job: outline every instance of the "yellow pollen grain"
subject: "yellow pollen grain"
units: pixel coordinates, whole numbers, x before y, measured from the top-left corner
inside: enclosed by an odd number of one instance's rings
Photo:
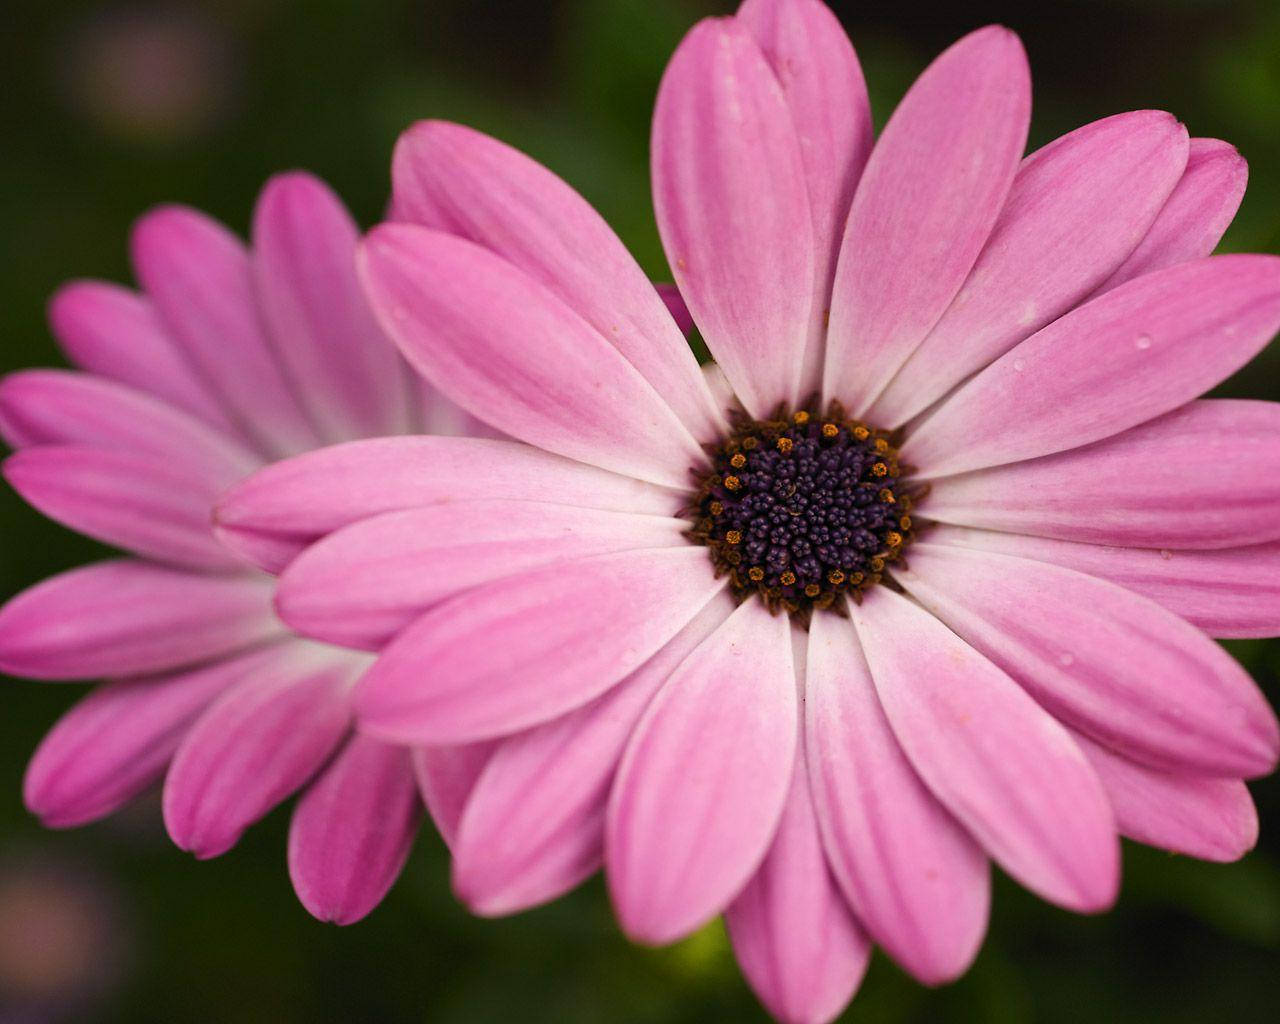
[[[754,437],[747,437],[742,440],[741,447],[745,450],[749,451],[755,449],[759,443],[758,439]]]
[[[779,437],[777,440],[776,445],[779,451],[786,453],[791,451],[794,443],[789,437]]]
[[[887,534],[886,538],[887,542],[891,548],[895,548],[901,545],[903,541],[903,537],[899,532],[892,531]]]
[[[864,578],[864,574],[861,572],[853,572],[850,576],[849,580],[850,584],[855,586],[861,583]]]
[[[879,453],[883,453],[888,450],[889,446],[886,440],[882,438],[877,438],[874,443],[875,450]]]
[[[723,502],[713,501],[708,508],[713,516],[719,516],[723,514],[724,510]]]
[[[746,456],[740,453],[736,453],[730,460],[730,465],[734,468],[741,469],[746,463]]]
[[[902,530],[910,530],[912,523],[910,516],[903,515],[899,520],[899,525]]]
[[[896,499],[892,489],[885,488],[880,490],[878,496],[881,501],[885,503],[895,503]]]
[[[739,489],[741,485],[741,481],[739,477],[732,475],[724,477],[723,483],[724,487],[729,490],[732,491]]]
[[[827,438],[835,438],[839,432],[839,428],[834,424],[828,423],[823,425],[822,430],[822,435]]]
[[[865,426],[859,425],[854,427],[852,432],[855,438],[859,440],[866,440],[870,435],[870,431]]]
[[[873,572],[879,573],[884,569],[885,563],[883,558],[879,557],[875,557],[870,560],[870,567]]]
[[[809,412],[801,410],[793,414],[793,421],[799,425],[804,425],[809,421],[810,417]]]
[[[785,586],[792,586],[796,581],[796,576],[794,572],[788,570],[782,573],[780,577],[780,582]]]
[[[740,543],[742,539],[742,535],[740,531],[736,530],[726,532],[725,539],[730,545],[736,545]]]
[[[844,572],[838,569],[834,569],[829,572],[827,578],[830,583],[837,586],[844,582],[845,578],[846,578]]]
[[[884,477],[888,472],[888,466],[882,462],[877,462],[872,467],[873,474],[878,477]]]
[[[811,583],[804,588],[804,592],[807,597],[812,598],[817,597],[821,591],[821,587],[817,584]]]
[[[764,573],[763,569],[757,566],[750,569],[749,568],[748,575],[751,580],[757,583],[763,580],[765,574]]]

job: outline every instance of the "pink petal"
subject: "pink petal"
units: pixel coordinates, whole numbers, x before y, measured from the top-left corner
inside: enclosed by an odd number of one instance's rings
[[[411,127],[398,141],[392,168],[398,217],[471,240],[498,254],[548,289],[606,339],[667,402],[699,441],[708,442],[724,431],[724,422],[701,383],[695,358],[655,294],[653,286],[610,227],[578,193],[537,162],[498,141],[460,125],[430,120]]]
[[[648,516],[526,501],[500,500],[450,503],[388,513],[355,523],[321,540],[291,564],[280,580],[276,606],[281,617],[299,633],[346,646],[377,650],[431,606],[466,589],[578,557],[624,551],[687,545],[688,520]]]
[[[0,381],[0,426],[7,441],[15,448],[45,444],[66,444],[158,456],[186,468],[220,491],[259,466],[260,459],[221,431],[153,395],[89,374],[59,370],[28,370],[10,374]]]
[[[1247,163],[1234,146],[1216,139],[1197,138],[1191,140],[1189,158],[1182,178],[1144,239],[1129,257],[1098,290],[1105,291],[1143,274],[1182,262],[1208,256],[1215,248],[1234,217],[1244,195],[1248,174]]]
[[[259,197],[253,220],[253,267],[260,306],[277,355],[318,433],[329,441],[403,432],[409,425],[409,387],[398,352],[377,325],[357,282],[354,259],[359,230],[337,196],[321,180],[300,171],[272,177]]]
[[[358,441],[312,452],[271,465],[237,486],[223,499],[215,514],[224,541],[269,571],[279,571],[312,540],[364,518],[391,511],[451,501],[509,498],[655,515],[674,515],[688,499],[674,492],[508,441],[470,438],[406,437]]]
[[[959,977],[974,960],[986,928],[990,898],[990,872],[985,854],[925,787],[904,754],[886,719],[852,625],[831,615],[819,614],[811,621],[806,676],[806,734],[809,751],[808,770],[815,808],[830,866],[855,915],[874,941],[924,984],[938,984]]]
[[[390,643],[362,683],[357,706],[363,730],[391,740],[427,745],[454,744],[506,734],[543,722],[585,704],[633,671],[664,645],[726,585],[716,578],[704,548],[684,546],[580,558],[479,587],[432,609]]]
[[[144,216],[135,227],[131,246],[135,270],[167,329],[182,347],[183,353],[241,429],[258,442],[263,453],[278,457],[313,447],[320,442],[273,352],[258,312],[249,256],[242,244],[224,227],[194,210],[173,206],[160,208]]]
[[[821,0],[744,0],[736,19],[752,34],[782,87],[797,135],[813,223],[814,255],[814,295],[799,395],[805,396],[820,391],[826,329],[837,258],[853,195],[872,147],[872,121],[864,80],[855,52],[835,15]]]
[[[84,824],[110,815],[159,780],[190,725],[214,697],[278,657],[275,645],[219,660],[197,669],[184,669],[168,675],[132,679],[100,686],[72,707],[44,737],[27,767],[23,789],[25,805],[48,827],[62,828]]]
[[[722,911],[760,866],[778,826],[794,772],[797,694],[788,617],[771,615],[759,601],[745,602],[674,671],[646,710],[624,754],[608,804],[605,831],[606,867],[611,896],[623,930],[636,941],[661,945],[682,938]]]
[[[651,156],[655,212],[668,263],[707,345],[753,416],[763,416],[779,402],[794,403],[798,398],[813,301],[815,255],[813,225],[799,143],[783,89],[747,27],[732,19],[705,19],[688,33],[666,67],[654,110]]]
[[[88,536],[150,558],[200,570],[234,569],[242,566],[240,559],[220,546],[211,532],[211,511],[220,491],[216,482],[203,476],[196,467],[155,455],[76,445],[44,445],[21,450],[3,463],[3,477],[30,504],[50,518]]]
[[[98,281],[75,281],[62,286],[51,299],[48,312],[51,328],[71,362],[90,372],[152,394],[223,429],[236,430],[215,395],[195,371],[176,340],[166,330],[149,301],[125,287]]]
[[[953,387],[1084,299],[1132,252],[1150,228],[1187,164],[1187,132],[1171,115],[1157,111],[1136,111],[1093,122],[1052,142],[1024,160],[985,248],[947,311],[868,412],[868,417],[885,426],[899,426],[929,407]]]
[[[653,695],[696,646],[726,620],[734,606],[732,599],[722,593],[643,666],[586,706],[502,742],[482,772],[469,800],[454,849],[454,890],[474,913],[494,916],[518,911],[553,899],[576,886],[599,868],[602,861],[605,804],[618,762],[636,724]]]
[[[300,901],[314,917],[344,925],[360,920],[379,904],[403,868],[422,818],[422,805],[418,797],[408,750],[355,735],[300,798],[292,816],[288,841],[289,874]]]
[[[480,742],[448,747],[412,747],[412,761],[420,794],[443,840],[451,848],[455,845],[460,821],[471,793],[482,770],[498,746],[500,741],[485,740]]]
[[[491,252],[459,238],[409,225],[384,225],[374,230],[360,249],[359,266],[376,314],[411,363],[448,398],[507,434],[565,456],[667,486],[687,486],[690,468],[704,459],[697,442],[658,393],[617,350],[547,288]]]
[[[966,640],[1010,674],[1051,714],[1129,757],[1169,771],[1250,777],[1273,771],[1280,751],[1280,726],[1251,678],[1225,651],[1198,630],[1151,601],[1108,582],[1042,562],[932,544],[916,544],[911,551],[909,571],[895,574],[910,592]]]
[[[279,634],[283,630],[271,609],[272,580],[254,575],[205,576],[128,560],[101,562],[53,576],[11,599],[0,611],[0,668],[11,674],[43,679],[71,679],[165,671],[234,652]]]
[[[777,1020],[797,1024],[824,1024],[835,1019],[851,999],[867,967],[871,951],[870,943],[854,920],[828,868],[809,791],[809,779],[800,750],[782,817],[765,861],[725,913],[725,921],[740,967],[764,1005]]]
[[[655,287],[660,297],[666,306],[681,333],[687,336],[693,332],[695,325],[691,314],[677,286],[671,283],[658,283]]]
[[[1049,454],[1104,439],[1176,408],[1223,380],[1253,357],[1280,328],[1280,257],[1247,254],[1218,256],[1178,265],[1137,278],[1068,313],[1010,351],[955,392],[905,443],[901,454],[925,476],[938,477]]]
[[[1039,560],[1111,581],[1149,598],[1215,637],[1271,637],[1280,634],[1280,542],[1208,551],[1109,547],[1001,532],[977,530],[940,524],[932,528],[928,536],[930,543],[961,546]]]
[[[1258,816],[1246,786],[1240,780],[1165,773],[1130,761],[1077,733],[1077,742],[1092,764],[1111,800],[1121,834],[1148,845],[1206,860],[1225,862],[1237,860],[1254,847],[1258,836]]]
[[[854,198],[842,244],[831,307],[823,395],[841,401],[855,414],[866,409],[945,311],[979,256],[1008,192],[1025,145],[1030,115],[1030,79],[1025,54],[1016,35],[995,25],[967,35],[937,58],[920,76],[898,106],[872,152]]]
[[[926,785],[1010,875],[1043,898],[1080,912],[1101,910],[1113,902],[1119,885],[1119,847],[1110,805],[1094,771],[1067,732],[1006,675],[922,608],[882,586],[852,611],[880,700],[897,738]]]
[[[1270,402],[1238,400],[1200,400],[1110,438],[1048,456],[937,480],[931,487],[926,506],[929,518],[971,526],[1094,543],[1174,549],[1232,547],[1280,539],[1280,405]]]
[[[164,786],[163,809],[166,826],[175,844],[203,859],[220,855],[235,844],[244,830],[309,780],[330,756],[350,727],[350,686],[363,662],[332,654],[329,650],[297,640],[285,648],[288,657],[228,690],[199,718],[176,752]]]

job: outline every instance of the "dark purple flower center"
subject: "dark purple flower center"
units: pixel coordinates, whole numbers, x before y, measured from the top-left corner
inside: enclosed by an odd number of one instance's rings
[[[712,471],[699,476],[696,499],[688,514],[695,520],[691,537],[709,548],[718,573],[727,574],[738,601],[759,593],[771,611],[807,617],[813,609],[828,608],[844,593],[858,600],[864,590],[882,581],[886,567],[898,559],[912,538],[911,495],[905,486],[892,435],[850,418],[834,402],[822,416],[808,409],[762,421],[738,417],[728,438],[712,452]]]

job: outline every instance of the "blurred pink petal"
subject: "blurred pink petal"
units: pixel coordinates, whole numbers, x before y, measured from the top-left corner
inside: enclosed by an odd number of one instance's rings
[[[291,820],[288,847],[289,874],[301,902],[317,918],[345,925],[363,918],[383,899],[405,863],[422,817],[422,804],[418,796],[408,750],[354,735],[299,800]]]

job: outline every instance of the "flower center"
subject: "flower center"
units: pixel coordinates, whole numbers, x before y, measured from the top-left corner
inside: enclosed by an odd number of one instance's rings
[[[699,477],[695,501],[687,513],[695,521],[690,536],[710,549],[718,575],[728,574],[733,592],[739,601],[758,593],[772,613],[785,611],[805,621],[813,609],[828,608],[844,593],[859,601],[862,592],[882,581],[886,566],[898,559],[912,538],[911,500],[890,434],[850,418],[836,402],[822,415],[804,408],[789,415],[779,408],[773,420],[734,419],[732,432],[712,454],[712,469]]]

